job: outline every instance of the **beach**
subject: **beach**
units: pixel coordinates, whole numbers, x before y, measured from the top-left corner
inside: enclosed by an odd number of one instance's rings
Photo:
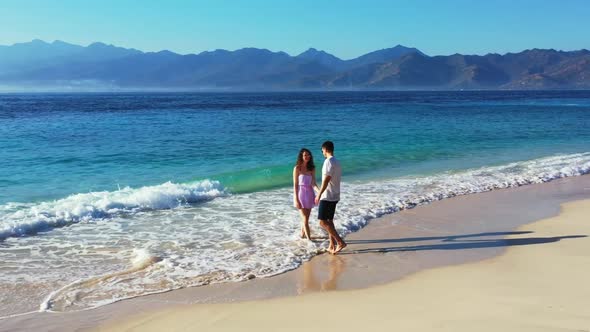
[[[0,94],[0,187],[0,331],[42,331],[85,330],[183,305],[240,303],[367,288],[394,283],[426,270],[488,260],[512,247],[506,237],[536,235],[516,230],[521,226],[558,215],[561,204],[588,198],[590,166],[589,91],[355,91],[351,92],[310,92],[188,93]],[[338,256],[327,255],[328,240],[317,222],[317,209],[313,210],[310,226],[313,242],[298,237],[302,217],[292,205],[292,172],[297,153],[304,146],[314,153],[318,179],[322,162],[321,143],[328,139],[335,143],[335,155],[343,167],[341,198],[336,211],[335,227],[350,245]],[[325,123],[333,121],[333,129],[326,130]]]
[[[267,2],[240,4],[186,2],[145,7],[101,1],[82,6],[28,2],[1,6],[7,32],[0,39],[0,332],[125,331],[265,331],[316,330],[423,331],[589,331],[589,232],[585,224],[590,214],[590,51],[584,48],[587,3],[579,0],[544,5],[509,2],[505,6],[483,2],[455,6],[384,1],[333,4],[301,1],[273,6]]]
[[[508,236],[507,242],[514,244],[505,254],[485,261],[425,271],[395,283],[362,290],[335,292],[263,301],[228,304],[183,306],[141,316],[99,330],[110,331],[177,331],[192,330],[217,331],[288,331],[302,329],[313,331],[337,330],[341,331],[380,330],[426,331],[435,329],[445,331],[588,331],[590,325],[589,288],[587,282],[590,275],[590,256],[586,255],[590,247],[590,239],[587,234],[587,224],[590,213],[590,200],[563,204],[560,215],[519,228],[525,235]],[[530,238],[529,232],[534,232],[535,239]]]
[[[587,226],[590,213],[590,199],[562,204],[559,215],[520,227],[503,241],[507,249],[502,255],[478,262],[421,271],[399,281],[366,289],[313,294],[261,301],[224,304],[203,304],[178,306],[165,310],[135,316],[100,329],[102,331],[178,331],[193,330],[216,331],[289,331],[296,330],[323,331],[327,330],[356,331],[360,329],[418,331],[436,330],[449,331],[590,331],[590,287],[586,287],[590,274],[590,239]]]
[[[574,304],[584,299],[584,286],[579,281],[589,276],[584,270],[584,254],[573,257],[565,252],[561,255],[553,246],[588,246],[587,233],[583,223],[584,210],[576,217],[558,217],[561,204],[590,198],[590,176],[579,176],[514,188],[452,198],[375,219],[365,228],[348,236],[349,247],[340,255],[318,255],[297,269],[269,278],[257,278],[239,283],[214,284],[136,298],[119,302],[92,310],[68,313],[52,313],[42,312],[0,320],[0,330],[13,331],[37,330],[42,331],[107,329],[112,330],[156,330],[164,324],[177,330],[194,326],[200,330],[231,329],[237,326],[247,330],[276,330],[308,327],[312,329],[322,327],[319,306],[328,305],[334,314],[330,322],[344,324],[343,330],[365,326],[377,329],[381,326],[405,327],[409,330],[456,326],[470,323],[492,328],[493,322],[517,330],[541,330],[548,325],[527,325],[539,312],[535,310],[556,308],[566,316],[543,316],[547,321],[568,326],[584,320],[584,306]],[[536,262],[542,266],[523,265],[520,271],[513,269],[522,264],[502,261],[513,251],[523,251],[527,261]],[[537,293],[519,293],[523,282],[543,289]],[[489,308],[472,301],[485,301],[496,292],[495,302]],[[501,297],[494,287],[507,287],[512,297]],[[561,310],[562,303],[571,303],[578,311]],[[538,272],[539,267],[559,273],[559,277]],[[531,278],[541,275],[557,279],[533,282]],[[562,229],[562,219],[580,221]],[[556,285],[574,287],[575,292],[559,289]],[[506,311],[518,316],[511,320],[503,315]],[[537,228],[535,221],[547,219],[538,225],[550,225]],[[518,305],[528,305],[520,315]],[[496,261],[511,267],[496,267]],[[563,318],[578,314],[578,318],[570,320]],[[547,250],[558,256],[552,256],[539,250]],[[561,292],[558,297],[549,289]],[[496,275],[509,279],[493,279]],[[576,266],[583,271],[570,270]],[[580,253],[588,252],[582,247]]]
[[[298,151],[304,146],[314,154],[319,183],[319,167],[323,161],[320,146],[327,138],[335,143],[335,155],[343,166],[342,199],[338,204],[335,226],[340,233],[355,241],[359,230],[368,235],[379,216],[394,215],[395,227],[387,239],[501,232],[521,225],[517,222],[498,228],[492,214],[486,219],[459,214],[442,221],[430,218],[413,220],[405,211],[450,198],[542,183],[590,173],[589,128],[590,93],[586,91],[469,91],[371,91],[363,92],[192,93],[0,94],[0,187],[0,320],[41,312],[60,313],[94,310],[117,302],[185,289],[208,289],[187,296],[187,300],[203,303],[257,299],[308,292],[306,285],[247,292],[238,296],[232,289],[242,289],[248,280],[271,280],[279,286],[289,271],[327,265],[322,258],[328,244],[317,222],[310,225],[316,241],[303,241],[297,234],[302,217],[292,205],[292,170]],[[432,245],[441,245],[434,240],[406,241],[406,249],[385,255],[370,252],[384,243],[351,243],[349,250],[363,250],[362,258],[345,260],[346,271],[358,271],[362,279],[339,273],[341,262],[334,263],[339,286],[354,288],[387,282],[421,269],[472,259],[481,259],[500,250],[497,246],[446,256],[426,255],[423,262],[419,258]],[[515,205],[508,221],[531,215]],[[333,131],[323,125],[334,120]],[[315,267],[319,275],[331,274]],[[369,258],[381,263],[366,264]]]

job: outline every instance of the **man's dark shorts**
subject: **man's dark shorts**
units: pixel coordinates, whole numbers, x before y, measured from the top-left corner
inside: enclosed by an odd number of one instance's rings
[[[333,220],[334,218],[335,211],[336,205],[339,201],[332,201],[320,200],[319,204],[318,213],[318,219],[321,220]]]

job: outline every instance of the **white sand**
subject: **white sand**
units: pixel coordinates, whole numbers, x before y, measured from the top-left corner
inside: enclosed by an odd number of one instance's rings
[[[230,304],[208,304],[186,305],[127,318],[100,329],[111,331],[354,331],[590,331],[590,237],[584,237],[590,234],[590,200],[564,204],[561,215],[525,226],[519,230],[532,232],[510,237],[508,250],[503,255],[480,262],[426,270],[396,282],[367,289],[316,293],[301,296]]]

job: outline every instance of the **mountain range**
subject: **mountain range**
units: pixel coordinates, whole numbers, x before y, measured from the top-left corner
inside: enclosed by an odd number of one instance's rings
[[[428,56],[417,49],[398,45],[394,47],[375,51],[350,60],[343,60],[329,53],[312,48],[296,56],[257,48],[245,48],[234,51],[219,50],[183,55],[167,51],[147,52],[94,42],[86,47],[59,41],[49,43],[39,40],[0,47],[0,87],[39,88],[120,89],[153,89],[270,90],[335,90],[468,89],[590,89],[590,50],[566,51],[547,49],[532,49],[518,53],[475,55]]]

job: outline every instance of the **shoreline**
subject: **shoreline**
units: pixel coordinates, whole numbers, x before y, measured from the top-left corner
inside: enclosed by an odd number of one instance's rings
[[[181,305],[166,310],[137,315],[108,325],[100,331],[146,331],[200,329],[211,331],[244,330],[269,331],[298,328],[313,331],[336,329],[340,331],[354,331],[368,327],[379,330],[398,328],[407,331],[441,330],[446,331],[548,331],[565,330],[588,331],[590,327],[590,308],[587,304],[590,288],[584,286],[590,276],[590,256],[586,254],[590,248],[590,238],[587,231],[587,217],[590,213],[590,199],[562,204],[559,215],[523,226],[505,240],[511,246],[504,254],[482,261],[424,270],[400,281],[360,290],[349,290],[324,294],[318,293],[303,296],[237,303]],[[343,317],[359,317],[359,319],[340,319]]]
[[[298,268],[276,276],[235,283],[226,283],[183,289],[126,300],[87,311],[67,313],[37,313],[0,320],[0,330],[31,330],[88,329],[124,319],[142,312],[158,312],[174,306],[201,303],[224,303],[263,300],[336,290],[358,289],[390,283],[422,271],[444,266],[480,261],[499,255],[507,246],[504,237],[518,234],[513,230],[524,224],[557,215],[561,203],[590,197],[590,174],[560,179],[549,182],[450,198],[371,220],[368,226],[347,236],[348,247],[338,256],[318,255]]]

